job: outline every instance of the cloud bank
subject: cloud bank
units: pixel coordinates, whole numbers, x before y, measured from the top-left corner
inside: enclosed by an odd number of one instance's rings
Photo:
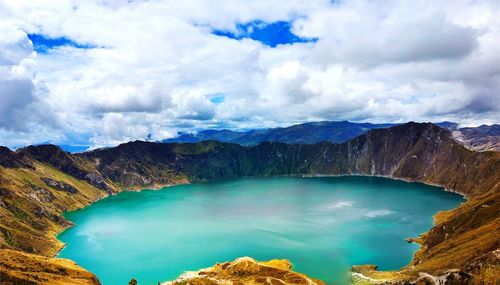
[[[98,147],[151,136],[154,140],[173,136],[178,131],[214,127],[241,128],[277,126],[312,120],[343,120],[379,122],[430,121],[452,120],[468,125],[500,122],[500,12],[498,1],[322,1],[318,0],[232,1],[132,1],[0,0],[0,144],[11,146],[47,141],[88,144]]]

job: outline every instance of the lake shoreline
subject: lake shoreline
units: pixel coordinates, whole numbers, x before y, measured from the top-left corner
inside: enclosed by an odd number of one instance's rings
[[[417,181],[413,181],[405,179],[400,179],[392,177],[371,175],[360,175],[356,174],[344,175],[323,175],[320,174],[316,175],[287,175],[275,176],[253,177],[243,177],[232,179],[225,179],[221,181],[212,181],[214,182],[218,182],[238,180],[248,178],[284,178],[323,178],[333,177],[331,178],[340,177],[364,177],[368,178],[372,177],[379,178],[383,178],[396,181],[401,181],[409,183],[416,183],[440,188],[446,192],[452,192],[450,193],[460,194],[453,191],[446,191],[446,188],[441,186]],[[142,188],[137,190],[133,190],[127,189],[122,192],[135,192],[152,191],[156,191],[168,188],[174,186],[184,185],[189,184],[207,184],[204,182],[200,183],[182,183],[165,185],[164,187]],[[61,231],[60,234],[67,229],[71,228],[71,226]],[[399,270],[405,268],[403,267],[395,270]],[[106,197],[102,197],[102,198],[96,201],[96,202],[100,200]],[[434,226],[433,222],[430,228]],[[56,256],[61,252],[59,251]],[[94,203],[90,203],[88,206]],[[113,194],[109,196],[114,196]],[[57,237],[60,235],[58,233]],[[63,247],[61,250],[65,248]]]

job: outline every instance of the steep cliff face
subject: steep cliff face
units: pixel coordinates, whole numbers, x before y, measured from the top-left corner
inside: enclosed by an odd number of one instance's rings
[[[359,172],[364,174],[379,175],[401,178],[413,181],[420,181],[433,184],[443,185],[448,189],[460,192],[468,196],[475,196],[493,189],[498,190],[500,185],[498,174],[500,167],[500,153],[494,152],[479,153],[468,150],[453,140],[449,131],[440,128],[431,124],[423,124],[409,123],[404,125],[386,129],[376,130],[369,132],[365,135],[347,143],[349,145],[348,158],[351,172]]]
[[[54,146],[32,146],[13,152],[6,148],[0,148],[0,247],[52,256],[63,246],[55,239],[55,235],[70,224],[62,217],[62,212],[83,207],[105,196],[129,189],[136,189],[191,182],[199,182],[247,176],[301,175],[344,175],[355,174],[384,176],[441,185],[464,194],[471,200],[456,210],[438,215],[437,224],[430,232],[419,239],[423,245],[410,266],[403,271],[410,277],[421,271],[437,273],[455,266],[480,272],[486,264],[496,264],[494,252],[499,248],[500,233],[498,229],[499,222],[500,152],[475,152],[467,149],[455,141],[450,132],[432,124],[408,123],[390,128],[372,130],[343,144],[321,143],[310,145],[294,145],[266,142],[250,147],[212,141],[191,144],[132,142],[115,147],[78,154],[69,154]],[[478,246],[481,258],[472,254]],[[457,263],[455,257],[463,261]],[[462,257],[462,251],[468,251]]]
[[[479,153],[468,150],[453,140],[450,132],[431,124],[410,123],[390,128],[373,130],[348,142],[340,144],[322,143],[311,145],[294,145],[267,142],[251,147],[208,141],[192,144],[164,144],[141,142],[132,142],[113,148],[98,150],[78,156],[95,162],[96,167],[103,176],[125,187],[141,187],[173,183],[184,180],[195,181],[210,181],[225,178],[233,178],[246,176],[299,175],[334,175],[357,174],[386,176],[441,185],[467,195],[475,195],[491,189],[498,189],[499,183],[497,175],[500,168],[500,154],[496,152]]]

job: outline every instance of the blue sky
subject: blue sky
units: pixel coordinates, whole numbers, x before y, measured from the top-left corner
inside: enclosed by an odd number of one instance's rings
[[[283,44],[304,43],[317,41],[317,38],[303,38],[296,35],[291,31],[292,25],[293,22],[287,21],[280,21],[269,23],[259,20],[255,20],[247,23],[236,23],[235,27],[236,31],[214,29],[212,33],[216,35],[238,40],[245,38],[249,38],[260,42],[271,47],[275,47],[278,45]]]
[[[208,96],[210,101],[215,104],[220,104],[224,102],[225,100],[225,95],[221,93],[216,93]]]
[[[28,39],[32,42],[34,51],[38,53],[46,53],[55,48],[66,46],[77,48],[95,48],[94,46],[87,44],[79,44],[65,37],[52,38],[48,36],[41,34],[28,34]]]
[[[232,0],[154,1],[80,1],[64,4],[53,1],[0,1],[0,145],[15,146],[44,142],[102,147],[151,136],[152,141],[175,136],[179,131],[188,132],[210,128],[246,129],[285,126],[308,121],[347,120],[359,122],[454,121],[466,126],[500,123],[500,58],[500,10],[497,1],[388,1],[352,0],[346,1],[310,0],[236,1]]]

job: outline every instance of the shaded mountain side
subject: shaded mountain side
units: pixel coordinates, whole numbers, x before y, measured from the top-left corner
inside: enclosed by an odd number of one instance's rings
[[[472,268],[478,259],[470,254],[461,255],[455,249],[473,252],[478,247],[486,260],[473,272],[481,272],[485,265],[495,264],[493,251],[499,248],[491,241],[500,239],[497,229],[500,207],[497,202],[500,183],[500,152],[475,152],[465,148],[453,139],[450,132],[432,124],[409,123],[390,128],[372,130],[347,142],[340,144],[325,142],[312,145],[304,144],[291,145],[280,143],[266,142],[250,147],[212,141],[198,143],[168,144],[136,141],[110,148],[77,154],[69,154],[54,146],[47,145],[26,147],[15,152],[0,148],[0,247],[52,256],[63,246],[55,239],[55,235],[70,224],[62,217],[62,212],[81,208],[105,196],[128,189],[136,189],[191,182],[199,182],[247,176],[299,175],[335,175],[356,174],[385,176],[440,185],[467,195],[471,200],[455,210],[438,215],[437,226],[421,238],[423,247],[409,268],[402,272],[413,279],[420,269],[430,273],[438,273],[457,266],[462,269]],[[457,258],[449,259],[445,258],[447,254]],[[438,227],[443,223],[449,223],[444,227]],[[461,263],[454,262],[460,256]]]
[[[500,166],[500,154],[496,152],[479,153],[468,150],[453,140],[450,132],[431,124],[409,123],[386,129],[372,130],[350,141],[340,144],[336,144],[325,142],[312,145],[302,144],[291,145],[282,143],[265,142],[255,146],[249,147],[212,141],[206,141],[194,144],[162,144],[136,141],[110,148],[83,153],[76,156],[96,162],[96,167],[103,176],[124,187],[138,188],[166,184],[171,184],[183,179],[195,182],[247,176],[300,175],[337,175],[354,174],[386,176],[441,185],[467,195],[475,195],[487,190],[499,187],[498,170]]]
[[[33,168],[33,166],[30,160],[18,155],[14,152],[8,148],[3,146],[0,146],[0,166],[1,166],[9,168],[22,167]]]

